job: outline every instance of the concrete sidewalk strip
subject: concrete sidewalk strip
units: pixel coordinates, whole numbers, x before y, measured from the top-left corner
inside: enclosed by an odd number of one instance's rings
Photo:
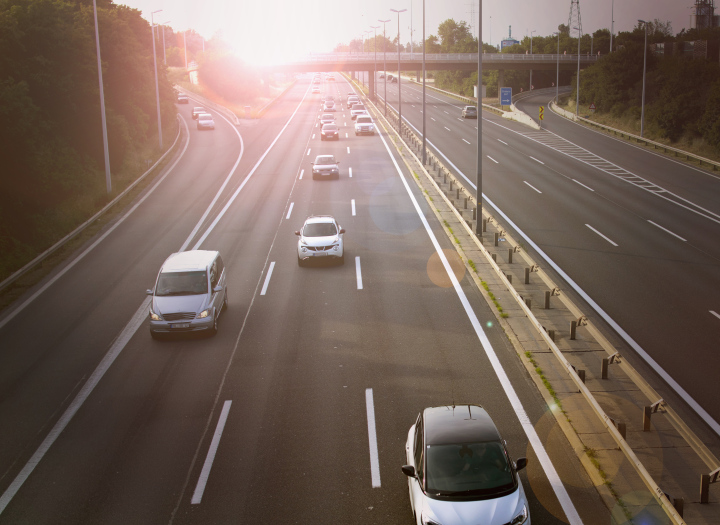
[[[367,105],[374,109],[376,119],[392,137],[398,151],[465,264],[467,271],[490,306],[583,465],[616,523],[648,521],[663,523],[720,524],[720,495],[713,485],[710,490],[710,504],[701,504],[699,496],[700,476],[718,467],[718,460],[669,406],[661,407],[650,419],[651,431],[643,432],[643,409],[660,398],[624,358],[618,356],[606,367],[608,378],[602,380],[603,361],[616,352],[606,337],[580,311],[552,282],[494,218],[483,214],[487,227],[480,240],[474,234],[473,197],[441,162],[430,152],[428,166],[421,165],[420,139],[403,130],[403,138],[397,135],[397,117],[389,114],[386,120],[368,99]],[[570,339],[571,320],[576,322],[575,339]],[[545,308],[546,292],[550,292],[550,309]],[[576,371],[585,372],[585,383],[581,382]],[[622,440],[619,429],[624,425],[626,437]],[[567,364],[560,364],[558,350]],[[529,283],[525,284],[527,267],[529,271]],[[495,233],[501,239],[495,247]],[[514,251],[509,264],[509,249]],[[720,443],[711,443],[716,451]],[[586,396],[578,392],[585,388]]]

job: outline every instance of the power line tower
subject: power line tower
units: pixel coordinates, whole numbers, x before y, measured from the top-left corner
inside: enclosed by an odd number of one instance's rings
[[[582,29],[580,9],[579,4],[579,0],[571,0],[570,10],[569,14],[568,23],[568,27],[569,35],[573,37],[573,33],[577,33],[578,39],[582,34]],[[576,30],[573,28],[579,28]]]

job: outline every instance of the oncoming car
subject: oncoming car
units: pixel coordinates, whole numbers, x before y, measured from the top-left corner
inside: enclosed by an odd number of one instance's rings
[[[462,111],[462,117],[465,118],[473,118],[477,119],[478,118],[477,109],[475,106],[465,106]]]
[[[212,115],[205,113],[200,113],[197,118],[197,130],[211,129],[215,130],[215,124]]]
[[[366,134],[375,135],[375,127],[372,118],[368,115],[359,115],[356,117],[355,130],[355,135]]]
[[[334,124],[323,124],[321,131],[321,141],[326,140],[339,140],[339,129],[337,125],[333,123]]]
[[[344,250],[343,235],[345,231],[336,221],[332,216],[326,215],[312,216],[307,218],[301,230],[294,232],[299,237],[297,250],[299,266],[304,266],[305,262],[311,259],[320,258],[331,258],[340,262],[340,264],[344,264]]]
[[[475,405],[428,407],[417,418],[416,422],[409,430],[406,445],[406,465],[401,468],[408,480],[411,506],[417,525],[531,525],[527,499],[518,472],[527,465],[527,458],[518,458],[515,463],[508,453],[506,444],[489,415],[482,407]]]
[[[192,119],[197,119],[198,115],[202,113],[204,113],[207,111],[202,107],[194,107],[192,111]]]
[[[183,104],[187,104],[189,103],[189,99],[187,95],[183,93],[178,93],[177,96],[177,103]]]
[[[335,123],[335,116],[331,113],[325,113],[321,114],[320,119],[321,125],[329,124],[331,123]]]
[[[351,105],[351,120],[355,120],[358,115],[361,114],[366,113],[366,109],[365,105],[358,103]]]
[[[313,86],[312,91],[313,94],[317,94],[321,93],[320,87],[318,86]]]
[[[335,102],[332,100],[326,100],[323,104],[323,111],[328,112],[335,112],[336,110],[335,106]]]
[[[314,180],[321,178],[334,178],[339,179],[339,161],[336,161],[333,155],[318,155],[313,163],[312,175]]]
[[[163,334],[204,331],[214,335],[217,331],[219,314],[226,308],[228,301],[225,270],[223,261],[218,251],[193,250],[171,254],[162,265],[153,289],[148,289],[147,294],[152,296],[150,311],[150,332],[154,339]]]

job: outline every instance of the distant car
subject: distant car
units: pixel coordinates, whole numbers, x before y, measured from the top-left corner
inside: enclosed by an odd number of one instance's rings
[[[322,113],[320,117],[320,121],[322,125],[329,124],[334,124],[335,122],[335,116],[331,113]]]
[[[375,133],[375,127],[372,118],[368,115],[359,115],[356,117],[355,128],[355,135],[367,134],[374,135]]]
[[[362,104],[357,103],[351,106],[351,120],[355,120],[358,115],[366,112],[366,107]]]
[[[200,113],[197,118],[197,129],[200,130],[211,129],[215,129],[215,124],[212,115],[207,113]]]
[[[382,73],[379,74],[379,79],[384,79],[385,77],[386,76]]]
[[[416,422],[409,430],[406,443],[406,464],[401,469],[408,479],[411,506],[417,525],[441,524],[448,525],[482,524],[487,525],[531,525],[527,499],[518,472],[527,465],[527,459],[523,457],[514,462],[509,455],[506,445],[489,415],[482,407],[474,405],[456,405],[426,408],[417,418]]]
[[[339,161],[336,161],[333,155],[317,155],[313,164],[312,175],[314,180],[325,178],[332,178],[339,179]]]
[[[387,74],[387,78],[386,76],[387,81],[391,81],[391,83],[394,77],[392,74]]]
[[[358,96],[356,95],[352,95],[347,98],[346,107],[350,110],[354,104],[360,104],[361,102]]]
[[[332,74],[328,76],[328,81],[336,81],[336,79],[334,75]]]
[[[335,102],[334,101],[334,96],[332,95],[326,95],[323,99],[324,102],[331,101]]]
[[[177,103],[182,104],[189,104],[189,99],[187,95],[183,93],[178,93],[177,98]]]
[[[477,112],[477,108],[474,106],[465,106],[462,111],[462,117],[465,118],[473,118],[477,119],[478,117]]]
[[[332,123],[333,124],[323,124],[321,131],[321,140],[339,140],[339,129],[336,124]]]
[[[297,250],[298,262],[298,266],[304,266],[306,261],[317,258],[332,258],[338,260],[340,264],[344,264],[344,248],[343,235],[345,231],[336,221],[332,216],[326,215],[324,216],[311,216],[307,218],[301,230],[294,232],[299,237]]]
[[[314,86],[312,89],[312,93],[314,94],[318,94],[321,93],[320,87],[318,86]]]
[[[153,297],[150,307],[150,333],[154,339],[163,334],[203,331],[213,334],[217,333],[220,313],[227,308],[228,300],[227,294],[226,275],[223,260],[217,251],[192,250],[171,254],[162,265],[153,289],[148,289],[147,294]]]
[[[194,107],[192,111],[192,119],[197,119],[199,114],[204,113],[207,111],[202,107]]]
[[[393,83],[397,83],[397,77],[391,76],[390,77],[390,82]]]
[[[335,102],[331,100],[326,100],[323,105],[323,111],[330,112],[335,112],[336,110],[335,106]]]

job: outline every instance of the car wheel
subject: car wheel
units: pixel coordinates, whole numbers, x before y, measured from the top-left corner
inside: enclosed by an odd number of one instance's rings
[[[228,307],[228,294],[226,289],[225,291],[225,295],[223,303],[223,307],[222,310],[225,311]]]
[[[305,264],[305,263],[298,255],[298,265],[299,267],[303,267]]]
[[[150,331],[150,336],[151,334],[152,339],[156,340],[160,340],[161,339],[161,335],[159,333],[152,331]]]
[[[217,334],[218,330],[219,312],[215,316],[213,320],[213,324],[209,332],[211,336],[215,336]]]

